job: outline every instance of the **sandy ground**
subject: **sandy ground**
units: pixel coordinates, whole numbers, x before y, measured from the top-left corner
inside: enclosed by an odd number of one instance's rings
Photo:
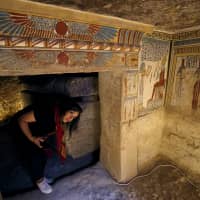
[[[188,182],[187,178],[182,175],[177,169],[170,167],[158,167],[154,169],[150,175],[140,178],[134,180],[128,185],[118,185],[110,176],[105,170],[99,162],[97,164],[72,175],[62,178],[56,181],[53,185],[53,192],[47,195],[41,194],[39,190],[36,189],[10,197],[3,198],[6,200],[200,200],[200,191],[194,187]]]

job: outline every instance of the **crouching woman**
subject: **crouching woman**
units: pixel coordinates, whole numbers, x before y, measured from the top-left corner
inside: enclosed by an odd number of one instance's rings
[[[72,130],[76,128],[82,111],[81,107],[76,103],[71,100],[67,100],[67,101],[57,104],[50,106],[42,105],[44,106],[33,106],[23,109],[16,117],[14,130],[15,142],[20,158],[23,162],[32,179],[36,184],[42,193],[47,194],[52,192],[52,187],[48,184],[48,179],[44,177],[44,170],[47,159],[47,155],[44,150],[43,145],[45,141],[51,133],[55,132],[56,138],[56,149],[59,156],[62,160],[66,159],[66,149],[64,137],[64,131],[63,126],[65,123],[68,127],[71,135]]]

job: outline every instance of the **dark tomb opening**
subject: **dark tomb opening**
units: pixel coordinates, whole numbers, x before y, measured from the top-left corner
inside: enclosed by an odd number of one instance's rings
[[[67,153],[67,160],[62,164],[56,154],[48,158],[48,159],[45,171],[46,176],[56,179],[88,166],[98,161],[99,160],[100,122],[100,115],[98,89],[98,73],[77,73],[75,74],[51,75],[21,76],[23,77],[4,77],[0,78],[1,107],[0,114],[0,155],[1,159],[0,166],[0,190],[3,195],[9,195],[24,190],[31,189],[34,185],[26,171],[23,168],[17,159],[14,152],[12,134],[8,130],[10,120],[12,115],[26,106],[34,103],[41,104],[41,105],[51,103],[66,97],[69,97],[73,99],[80,105],[83,110],[77,129],[73,132],[72,136],[66,135]],[[54,144],[53,139],[52,142]]]

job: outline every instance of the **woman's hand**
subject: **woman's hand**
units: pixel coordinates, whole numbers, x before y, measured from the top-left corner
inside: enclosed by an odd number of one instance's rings
[[[31,141],[40,148],[44,147],[41,145],[42,144],[40,143],[45,141],[45,138],[43,137],[32,137]]]

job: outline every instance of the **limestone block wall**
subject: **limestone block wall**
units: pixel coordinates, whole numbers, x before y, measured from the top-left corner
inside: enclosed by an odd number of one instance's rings
[[[141,118],[137,118],[137,119],[128,123],[123,123],[121,126],[121,159],[122,167],[121,172],[122,180],[125,181],[130,180],[130,178],[144,172],[144,170],[149,170],[153,165],[157,161],[160,148],[160,145],[163,127],[163,120],[164,116],[163,113],[163,109],[160,109],[148,115]]]
[[[163,132],[163,128],[165,123],[165,116],[164,107],[159,109],[155,110],[151,113],[142,117],[137,118],[136,120],[125,123],[121,125],[121,148],[122,176],[124,181],[128,180],[132,177],[151,169],[155,163],[159,158],[160,152],[161,140]]]
[[[138,132],[139,131],[135,130],[135,124],[134,122],[131,122],[127,123],[123,123],[121,126],[121,167],[122,165],[121,172],[121,181],[124,182],[128,181],[130,179],[138,174]]]
[[[69,154],[74,158],[77,158],[94,151],[98,149],[100,144],[100,123],[99,106],[99,102],[91,102],[86,104],[83,108],[83,112],[81,116],[77,130],[74,131],[72,136],[70,140],[66,135],[66,141]]]
[[[121,178],[121,158],[120,139],[121,133],[120,129],[121,107],[121,72],[104,72],[99,74],[99,88],[100,102],[101,124],[101,141],[100,158],[102,162],[105,167],[111,174],[115,179],[120,180]]]
[[[163,130],[163,134],[161,144],[161,154],[177,164],[179,167],[183,168],[188,171],[192,174],[200,175],[200,171],[199,167],[200,163],[200,139],[199,135],[200,129],[200,114],[199,116],[200,108],[200,100],[199,102],[200,86],[200,39],[192,40],[180,41],[174,42],[172,54],[172,59],[170,68],[168,90],[166,98],[166,102],[165,123]]]
[[[157,110],[148,115],[145,116],[137,119],[134,124],[133,129],[132,131],[136,131],[138,135],[138,145],[138,173],[141,173],[147,170],[148,170],[154,165],[158,158],[160,151],[161,139],[163,131],[164,121],[164,113],[163,108],[161,108]]]
[[[112,176],[120,182],[126,182],[139,173],[146,169],[149,169],[157,158],[159,154],[161,138],[164,124],[164,112],[162,107],[145,116],[138,118],[137,101],[137,96],[135,101],[131,100],[123,95],[123,73],[118,73],[118,75],[112,72],[104,74],[100,73],[99,81],[100,93],[101,127],[101,160],[106,169],[110,172]],[[119,87],[122,90],[118,90]]]

